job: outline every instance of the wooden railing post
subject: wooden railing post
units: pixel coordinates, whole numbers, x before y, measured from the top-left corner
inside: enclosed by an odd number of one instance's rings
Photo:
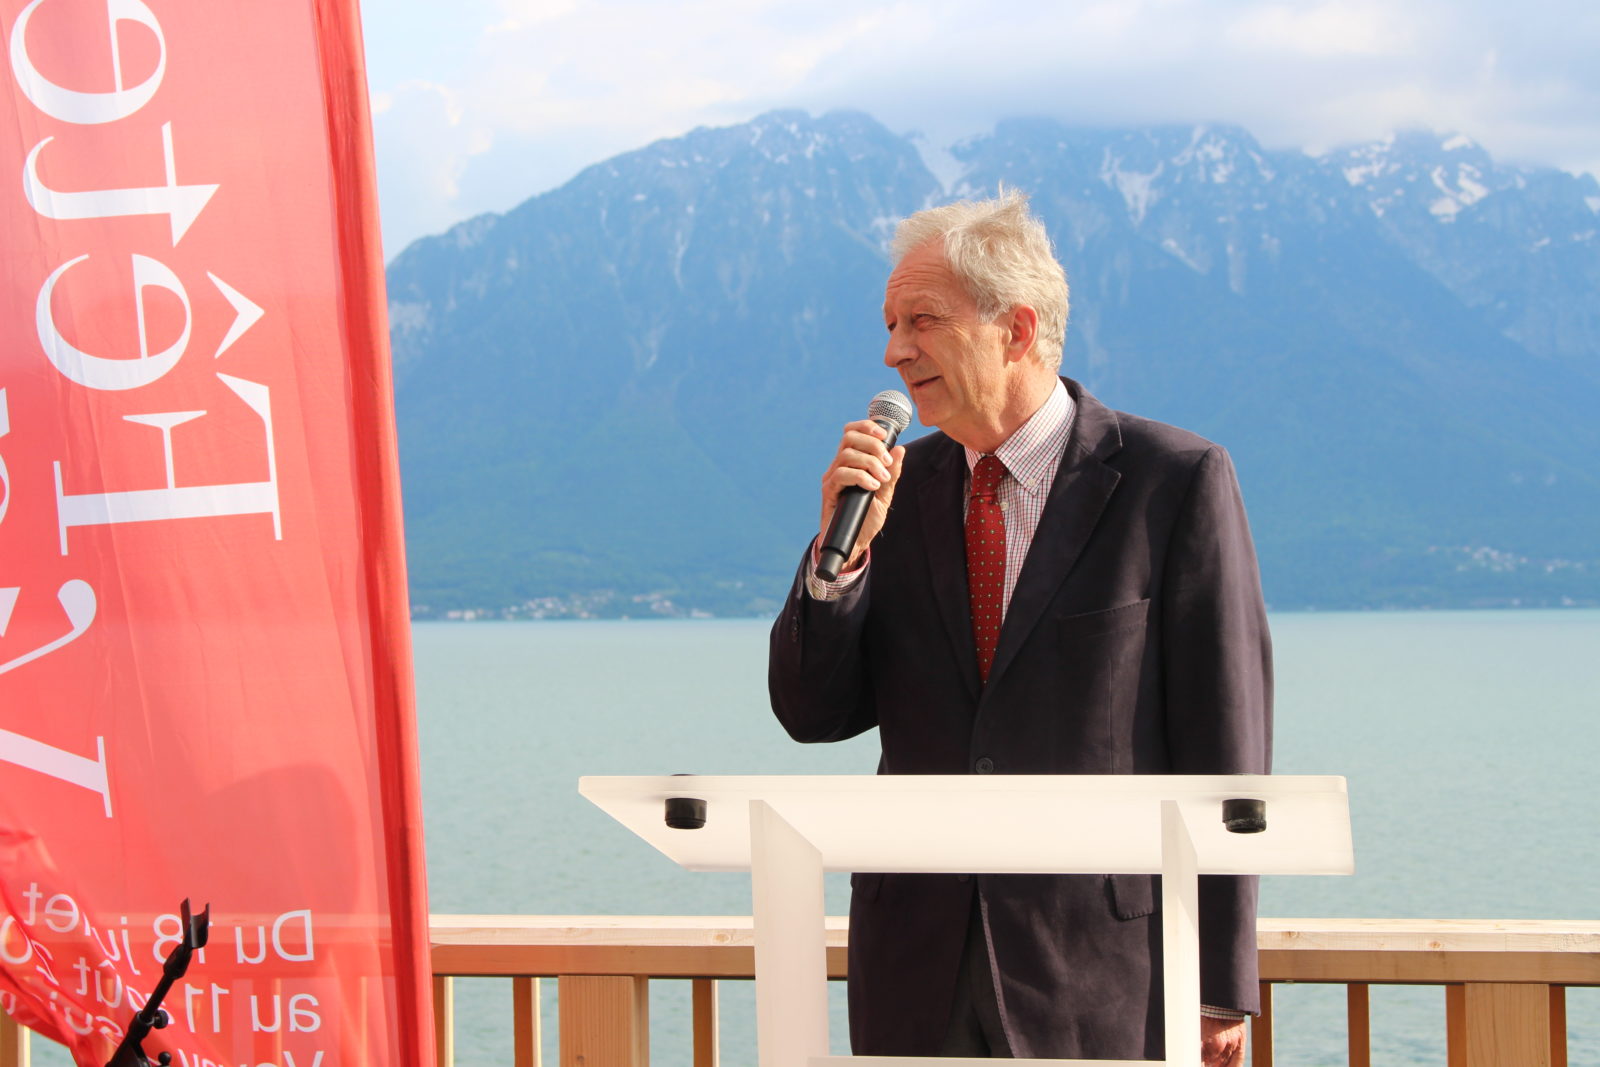
[[[1347,983],[1347,1038],[1349,1067],[1371,1067],[1370,1038],[1370,999],[1369,984],[1361,982]]]
[[[1250,1028],[1250,1060],[1252,1067],[1273,1067],[1273,1019],[1272,1010],[1273,988],[1270,982],[1260,982],[1260,1014],[1252,1020]]]
[[[514,1050],[514,1067],[541,1067],[541,1046],[542,1042],[539,985],[537,979],[532,977],[513,977],[512,982]]]
[[[693,1067],[719,1067],[719,1040],[718,993],[716,979],[698,978],[692,981]]]
[[[563,975],[558,978],[558,1000],[560,1067],[649,1067],[648,978],[643,976],[585,976]]]
[[[1552,1067],[1568,1067],[1567,1044],[1566,987],[1561,985],[1551,985],[1550,990],[1550,1030]]]
[[[454,1067],[453,977],[436,975],[433,980],[433,998],[435,1037],[435,1067]]]
[[[1553,1067],[1551,1026],[1553,1021],[1550,985],[1534,983],[1473,983],[1449,985],[1447,991],[1448,1067]]]
[[[1465,1001],[1466,985],[1446,985],[1446,1017],[1447,1067],[1466,1067],[1466,1012]]]
[[[10,1016],[0,1011],[0,1067],[30,1067],[30,1054],[29,1033],[27,1029],[17,1024]]]

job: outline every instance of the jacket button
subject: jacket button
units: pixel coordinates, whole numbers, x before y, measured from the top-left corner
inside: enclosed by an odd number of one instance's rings
[[[975,769],[978,774],[988,774],[993,772],[994,768],[994,762],[988,757],[982,757],[977,760],[975,764]]]

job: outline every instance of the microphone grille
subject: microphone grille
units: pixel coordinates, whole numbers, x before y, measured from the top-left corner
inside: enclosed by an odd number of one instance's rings
[[[882,391],[873,397],[868,407],[868,418],[874,420],[882,420],[893,426],[896,434],[905,430],[911,421],[913,409],[910,401],[901,391],[891,389]]]

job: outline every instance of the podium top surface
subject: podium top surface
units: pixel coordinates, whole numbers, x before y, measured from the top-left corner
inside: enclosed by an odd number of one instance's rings
[[[1174,800],[1188,825],[1200,873],[1350,874],[1354,864],[1345,778],[1330,776],[1216,775],[890,775],[864,776],[593,776],[580,779],[579,792],[675,862],[691,870],[749,870],[751,856],[750,805],[761,800],[819,850],[824,869],[844,871],[1015,873],[1159,873],[1162,866],[1161,802]],[[1230,833],[1222,822],[1222,802],[1237,797],[1265,801],[1267,830],[1252,834]],[[707,801],[707,823],[700,829],[672,829],[665,824],[664,803],[670,797],[693,797]]]

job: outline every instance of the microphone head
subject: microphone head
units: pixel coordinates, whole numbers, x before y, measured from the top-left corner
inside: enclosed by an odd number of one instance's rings
[[[867,417],[872,420],[885,422],[893,427],[895,434],[905,431],[911,420],[913,409],[908,397],[899,390],[883,390],[874,396],[869,405]]]

